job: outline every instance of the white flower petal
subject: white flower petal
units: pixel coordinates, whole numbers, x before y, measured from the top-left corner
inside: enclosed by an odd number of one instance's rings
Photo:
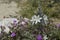
[[[49,39],[48,38],[46,34],[43,38],[45,40]]]
[[[7,27],[5,27],[4,31],[5,33],[9,33],[10,29]]]
[[[43,19],[38,16],[40,15],[37,16],[35,15],[33,16],[31,21],[34,22],[35,22],[36,25],[39,21],[40,22],[41,19]]]

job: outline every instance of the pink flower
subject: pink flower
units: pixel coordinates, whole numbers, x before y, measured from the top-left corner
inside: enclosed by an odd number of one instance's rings
[[[22,20],[21,25],[24,25],[27,24],[23,21]]]

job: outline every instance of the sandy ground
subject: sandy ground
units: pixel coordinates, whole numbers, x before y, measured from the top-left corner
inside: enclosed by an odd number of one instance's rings
[[[20,11],[19,10],[19,8],[17,8],[17,3],[13,2],[12,0],[12,2],[8,4],[9,3],[4,3],[4,2],[0,0],[0,19],[4,17],[3,16],[9,17],[7,16],[12,15],[16,15],[16,12]]]
[[[60,24],[60,19],[55,18],[51,18],[51,19],[53,22],[53,24]]]

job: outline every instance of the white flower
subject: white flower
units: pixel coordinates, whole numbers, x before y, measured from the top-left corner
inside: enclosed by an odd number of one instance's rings
[[[42,16],[44,17],[44,20],[48,20],[47,16],[46,15]]]
[[[8,26],[12,27],[11,23],[14,24],[12,23],[16,23],[17,25],[18,21],[16,18],[6,18],[0,21],[0,26]],[[14,22],[15,21],[17,22]]]
[[[3,25],[5,27],[4,32],[9,33],[10,29],[9,27],[13,27],[14,26],[10,24],[13,23],[11,24],[16,23],[17,25],[18,21],[16,18],[5,18],[1,20],[0,23],[0,27],[2,26],[3,29]],[[1,32],[1,28],[0,29],[0,34]]]
[[[8,34],[10,30],[8,27],[5,27],[4,32]]]
[[[15,18],[6,18],[2,20],[6,23],[10,22],[8,23],[14,23],[14,21],[17,21],[15,23],[18,23],[18,20]]]
[[[43,16],[45,24],[49,23],[48,22],[48,19],[46,15]]]
[[[43,38],[45,40],[49,39],[48,38],[46,34]]]
[[[37,24],[39,22],[41,21],[39,20],[43,19],[38,16],[40,15],[37,16],[35,15],[33,16],[31,21],[34,22],[31,24],[35,24],[34,23]]]

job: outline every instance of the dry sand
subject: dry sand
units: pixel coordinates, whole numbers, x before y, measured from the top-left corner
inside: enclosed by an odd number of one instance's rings
[[[17,8],[17,2],[16,4],[13,0],[12,2],[8,4],[9,3],[4,3],[4,2],[0,0],[0,19],[4,17],[3,16],[9,17],[7,16],[12,15],[16,15],[16,12],[20,11],[19,10],[19,8]]]

